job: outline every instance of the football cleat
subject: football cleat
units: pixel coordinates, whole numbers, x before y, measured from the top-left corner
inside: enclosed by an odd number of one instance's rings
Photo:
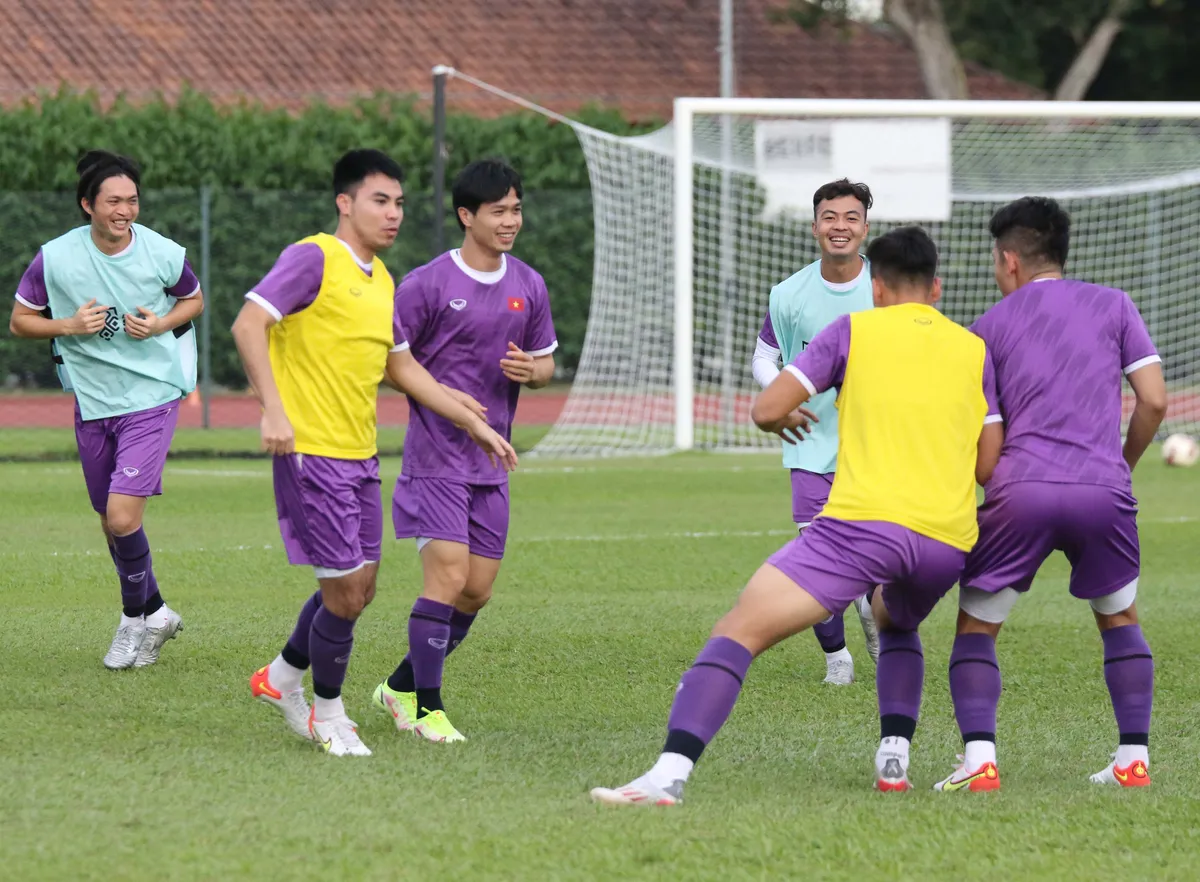
[[[276,708],[283,716],[288,726],[294,733],[307,740],[312,740],[309,724],[311,709],[305,697],[303,688],[287,692],[283,692],[272,685],[269,679],[269,666],[264,666],[252,674],[249,682],[253,697]]]
[[[595,788],[589,792],[593,802],[612,805],[672,806],[682,804],[683,780],[677,780],[665,788],[659,787],[651,782],[646,775],[617,789]]]
[[[995,791],[1000,789],[1000,781],[997,765],[993,762],[986,762],[973,770],[967,770],[963,761],[963,757],[959,756],[960,763],[955,766],[954,770],[950,776],[934,785],[934,790],[941,792],[952,792],[962,790],[977,792]]]
[[[1113,761],[1102,771],[1090,776],[1091,783],[1115,785],[1123,787],[1142,787],[1149,786],[1151,782],[1148,772],[1148,763],[1137,759],[1124,768],[1117,767],[1115,757]]]

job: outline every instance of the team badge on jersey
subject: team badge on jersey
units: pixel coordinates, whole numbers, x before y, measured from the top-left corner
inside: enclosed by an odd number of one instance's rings
[[[464,299],[454,299],[449,302],[450,307],[457,311],[461,311],[467,305],[467,301]]]
[[[508,300],[508,309],[511,311],[516,311],[523,312],[525,309],[525,298],[511,297]]]

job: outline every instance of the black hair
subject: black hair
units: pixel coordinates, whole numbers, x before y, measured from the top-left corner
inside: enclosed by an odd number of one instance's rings
[[[866,256],[870,264],[871,277],[880,279],[888,288],[895,289],[907,286],[931,287],[936,279],[939,258],[936,244],[925,230],[918,226],[904,226],[893,229],[873,240],[867,249]]]
[[[375,149],[354,149],[347,152],[336,161],[333,172],[334,197],[344,194],[353,195],[366,178],[374,174],[381,174],[402,184],[405,177],[405,172],[400,164],[383,152]]]
[[[824,184],[814,193],[813,200],[814,218],[816,217],[817,209],[821,202],[842,197],[849,196],[856,198],[864,207],[864,219],[868,210],[872,207],[873,199],[870,189],[865,183],[855,183],[846,178],[835,181]]]
[[[131,179],[140,197],[140,170],[136,161],[131,158],[102,150],[89,150],[77,163],[76,169],[79,176],[77,187],[77,204],[85,221],[91,221],[91,216],[80,204],[85,200],[93,206],[104,181],[111,177],[125,176]]]
[[[1048,264],[1060,269],[1065,266],[1069,250],[1070,217],[1053,198],[1045,197],[1027,196],[1006,205],[994,214],[989,224],[989,230],[999,249],[1016,253],[1024,263],[1033,266]]]
[[[456,218],[461,230],[466,228],[458,214],[458,208],[465,208],[474,215],[481,205],[500,201],[506,197],[510,190],[515,190],[518,199],[524,198],[521,175],[510,165],[497,157],[473,161],[461,170],[452,185],[452,199]]]

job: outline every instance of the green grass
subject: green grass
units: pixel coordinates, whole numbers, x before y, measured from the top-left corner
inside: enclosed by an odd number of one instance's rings
[[[514,478],[512,539],[493,602],[447,667],[444,692],[453,719],[470,741],[441,747],[401,736],[369,704],[369,692],[406,651],[406,616],[420,581],[413,545],[388,541],[378,598],[361,623],[346,691],[347,706],[375,756],[335,761],[290,734],[272,711],[249,700],[246,678],[276,654],[312,584],[308,571],[285,566],[275,525],[267,462],[173,461],[147,519],[160,583],[187,626],[151,669],[111,673],[99,664],[115,626],[116,584],[75,464],[0,464],[5,544],[0,547],[0,699],[7,736],[0,757],[0,877],[15,879],[592,879],[1055,880],[1194,879],[1200,820],[1194,623],[1200,618],[1200,525],[1195,520],[1200,471],[1169,471],[1154,458],[1137,472],[1145,566],[1139,605],[1158,665],[1152,788],[1144,793],[1094,788],[1085,777],[1105,764],[1116,737],[1101,672],[1100,643],[1086,606],[1067,597],[1063,561],[1049,563],[1033,594],[1017,607],[1000,643],[1006,692],[1001,707],[1003,792],[982,796],[929,793],[959,748],[947,691],[946,668],[954,617],[952,596],[923,628],[928,669],[924,708],[913,756],[914,793],[887,797],[870,789],[877,726],[871,668],[852,618],[847,621],[861,681],[844,690],[821,686],[824,665],[812,638],[804,634],[758,661],[733,716],[697,769],[681,809],[620,811],[590,805],[589,787],[624,783],[654,761],[678,677],[749,575],[789,532],[788,482],[772,456],[693,456],[571,465],[570,472],[532,459]],[[399,468],[387,460],[385,488]]]
[[[220,428],[206,429],[181,427],[175,431],[170,456],[181,459],[244,458],[263,457],[258,428]],[[0,462],[50,462],[79,459],[73,430],[60,428],[0,428]],[[512,443],[518,452],[528,451],[544,436],[550,426],[538,425],[516,425],[513,430]],[[384,427],[379,430],[378,442],[382,455],[399,456],[402,450],[405,432],[405,427]]]

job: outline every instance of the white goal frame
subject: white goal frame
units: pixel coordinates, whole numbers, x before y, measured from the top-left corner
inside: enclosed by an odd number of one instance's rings
[[[673,348],[674,448],[681,451],[693,449],[695,440],[694,317],[694,244],[693,177],[694,121],[698,114],[716,116],[860,118],[1057,119],[1090,120],[1131,119],[1200,119],[1200,102],[1097,102],[930,100],[837,99],[766,99],[682,97],[674,100],[674,200],[673,221],[674,273]]]

